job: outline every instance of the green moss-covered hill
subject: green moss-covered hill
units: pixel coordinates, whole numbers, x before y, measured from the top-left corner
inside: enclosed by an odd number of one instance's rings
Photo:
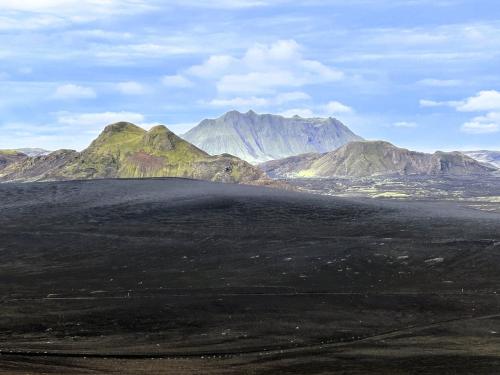
[[[176,135],[164,126],[157,126],[147,131],[131,123],[121,122],[107,126],[98,138],[93,141],[89,147],[80,153],[69,150],[60,150],[47,155],[25,159],[9,165],[0,172],[0,181],[33,181],[56,180],[114,178],[182,177],[224,182],[248,183],[266,178],[262,171],[246,162],[231,155],[211,156]]]

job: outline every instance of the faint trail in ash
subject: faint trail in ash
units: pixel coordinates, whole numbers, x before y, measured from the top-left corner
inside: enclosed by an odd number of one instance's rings
[[[44,302],[51,301],[77,301],[81,300],[88,301],[113,300],[150,299],[155,299],[165,297],[195,297],[201,295],[205,297],[246,297],[244,296],[270,297],[283,296],[283,297],[306,296],[353,296],[362,297],[385,296],[475,296],[479,295],[484,296],[500,297],[497,293],[474,291],[423,293],[419,292],[382,292],[374,293],[352,292],[304,292],[274,293],[261,293],[257,292],[241,293],[209,293],[205,292],[179,293],[169,294],[169,293],[149,295],[139,295],[131,293],[142,293],[148,290],[129,290],[130,295],[110,296],[84,296],[62,297],[52,296],[54,297],[12,298],[3,299],[2,302],[29,302],[40,301]],[[159,292],[165,290],[158,289]]]
[[[73,353],[42,351],[31,351],[0,349],[0,355],[26,357],[78,358],[89,359],[158,359],[177,360],[198,358],[199,359],[228,359],[237,357],[257,355],[260,356],[275,356],[298,353],[304,354],[310,351],[316,352],[319,350],[325,350],[344,347],[364,342],[378,341],[393,338],[403,334],[409,334],[427,329],[458,322],[462,322],[478,320],[486,320],[500,317],[500,313],[471,317],[466,317],[450,319],[419,326],[412,326],[364,337],[358,337],[352,340],[344,340],[331,342],[327,341],[322,344],[301,345],[275,348],[271,349],[263,348],[259,350],[253,349],[236,351],[214,352],[172,353],[146,353],[142,354],[94,353]]]

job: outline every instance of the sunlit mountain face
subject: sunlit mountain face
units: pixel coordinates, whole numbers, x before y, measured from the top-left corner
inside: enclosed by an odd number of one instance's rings
[[[362,139],[339,121],[333,118],[303,118],[297,115],[291,118],[287,118],[277,115],[260,115],[252,111],[243,114],[236,111],[232,111],[214,120],[205,120],[185,134],[184,138],[211,154],[229,153],[237,156],[252,163],[257,163],[310,152],[325,152],[334,150],[347,143]]]

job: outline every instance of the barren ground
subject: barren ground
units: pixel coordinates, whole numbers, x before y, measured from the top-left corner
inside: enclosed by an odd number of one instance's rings
[[[281,374],[489,374],[500,372],[500,214],[470,208],[454,201],[381,201],[361,198],[354,200],[286,192],[263,188],[176,179],[114,180],[0,185],[0,374]]]

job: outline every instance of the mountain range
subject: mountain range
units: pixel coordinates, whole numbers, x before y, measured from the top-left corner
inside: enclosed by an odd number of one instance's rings
[[[61,150],[49,153],[42,149],[0,150],[0,181],[35,181],[118,178],[182,177],[213,181],[258,184],[280,184],[267,178],[298,178],[361,177],[379,175],[480,175],[497,171],[500,166],[500,152],[478,151],[464,153],[454,152],[439,152],[429,154],[407,150],[383,141],[364,141],[340,122],[332,118],[321,119],[287,118],[275,115],[259,115],[252,111],[245,113],[231,111],[215,120],[205,120],[185,135],[186,139],[196,141],[204,150],[181,138],[162,125],[156,126],[147,131],[131,123],[121,122],[110,125],[83,151]],[[278,158],[255,166],[227,152],[240,155],[253,162]],[[214,156],[210,155],[220,151],[224,153]],[[284,158],[278,157],[293,154]]]
[[[14,150],[24,154],[31,157],[36,156],[46,155],[50,153],[51,151],[45,149],[39,148],[21,148]]]
[[[261,170],[238,158],[230,155],[211,156],[173,133],[164,126],[156,126],[147,131],[131,123],[121,122],[107,126],[97,139],[93,141],[89,147],[81,152],[70,150],[59,150],[46,155],[31,157],[18,153],[3,153],[4,167],[0,171],[0,181],[37,181],[112,178],[182,177],[214,181],[245,183],[250,183],[265,179],[265,176]]]
[[[414,174],[427,175],[475,175],[488,174],[495,171],[495,167],[481,163],[459,152],[438,152],[431,154],[412,151],[397,147],[387,142],[381,141],[360,141],[347,144],[334,151],[326,153],[310,153],[267,162],[259,165],[271,178],[302,178],[363,177],[381,175],[410,175]]]
[[[258,163],[304,153],[315,152],[321,153],[331,151],[351,141],[357,141],[362,139],[339,121],[333,118],[304,118],[297,116],[286,118],[282,116],[269,114],[258,114],[252,111],[241,113],[237,111],[231,111],[216,119],[204,119],[200,124],[183,135],[183,138],[210,154],[228,153],[236,156],[251,163]]]
[[[492,151],[483,150],[479,151],[468,151],[464,152],[464,154],[474,159],[484,163],[490,164],[497,167],[498,168],[500,168],[500,151]]]

